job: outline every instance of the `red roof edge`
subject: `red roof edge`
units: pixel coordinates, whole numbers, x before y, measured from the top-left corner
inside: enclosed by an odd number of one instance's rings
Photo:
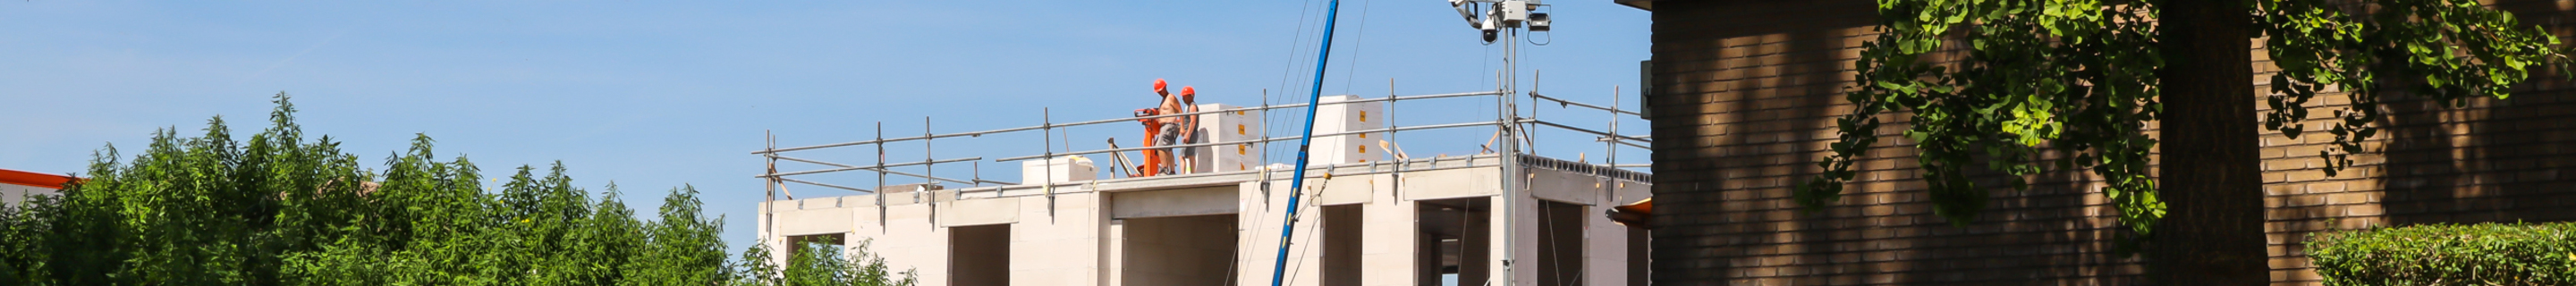
[[[12,184],[46,188],[59,188],[66,183],[82,179],[74,177],[7,169],[0,169],[0,183]]]

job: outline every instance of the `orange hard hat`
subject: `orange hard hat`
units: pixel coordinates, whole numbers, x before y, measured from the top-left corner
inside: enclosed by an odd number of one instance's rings
[[[1194,98],[1195,92],[1194,87],[1188,86],[1184,86],[1179,93],[1183,100],[1189,102],[1194,102]]]
[[[1159,78],[1154,81],[1153,86],[1153,90],[1158,93],[1166,92],[1166,88],[1167,84],[1165,80]]]

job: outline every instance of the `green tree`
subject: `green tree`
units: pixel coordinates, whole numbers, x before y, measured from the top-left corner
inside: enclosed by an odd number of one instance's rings
[[[820,285],[909,285],[912,274],[887,274],[884,263],[855,248],[814,248],[818,254],[787,267],[767,264],[765,248],[754,248],[744,264],[728,265],[720,235],[721,218],[705,219],[694,187],[675,188],[666,196],[657,221],[637,221],[612,182],[597,198],[575,185],[560,162],[543,174],[523,165],[495,192],[488,192],[479,168],[462,156],[439,162],[428,135],[415,136],[409,151],[390,155],[381,171],[364,169],[328,137],[307,140],[293,120],[294,108],[284,93],[277,95],[269,128],[238,143],[220,117],[210,120],[200,137],[180,137],[173,128],[158,130],[144,153],[122,162],[113,145],[95,154],[86,180],[65,185],[59,196],[38,196],[19,206],[0,207],[0,285],[706,285],[741,282],[745,285],[783,285],[782,273],[829,273]]]
[[[780,273],[786,285],[841,285],[864,286],[910,286],[916,283],[909,271],[899,274],[889,272],[882,259],[864,250],[866,243],[862,242],[860,246],[845,248],[823,243],[805,243],[804,250],[792,254],[789,266]]]
[[[2305,103],[2321,92],[2340,91],[2354,102],[2329,129],[2338,147],[2317,154],[2330,160],[2329,174],[2352,163],[2346,156],[2363,151],[2360,142],[2374,136],[2380,98],[2398,87],[2413,95],[2455,104],[2474,97],[2506,98],[2508,87],[2528,79],[2530,69],[2562,63],[2555,37],[2471,0],[2183,0],[2115,1],[1879,0],[1881,37],[1863,46],[1856,89],[1847,96],[1856,111],[1839,119],[1840,139],[1819,163],[1827,171],[1802,185],[1796,200],[1811,208],[1834,200],[1856,174],[1852,166],[1875,142],[1882,113],[1911,112],[1904,135],[1914,142],[1937,215],[1962,225],[1982,211],[1988,193],[1973,182],[1967,166],[1981,165],[2004,176],[2012,189],[2028,187],[2022,177],[2046,172],[2049,167],[2087,169],[2103,179],[2105,194],[2121,212],[2119,220],[2148,243],[2144,249],[2157,280],[2176,285],[2249,285],[2267,282],[2257,128],[2268,128],[2296,138],[2307,131]],[[2281,72],[2271,78],[2270,113],[2258,112],[2251,68],[2252,40],[2259,38]],[[2161,138],[2146,135],[2150,124],[2158,125]],[[2151,160],[2162,177],[2149,177]],[[2042,160],[2053,149],[2062,160]]]
[[[659,220],[647,225],[645,231],[649,236],[648,242],[642,245],[635,257],[622,266],[625,277],[620,283],[626,285],[715,285],[727,282],[725,277],[731,273],[725,262],[726,256],[722,240],[716,235],[722,224],[721,219],[701,220],[698,193],[693,187],[684,186],[666,197],[659,211]]]

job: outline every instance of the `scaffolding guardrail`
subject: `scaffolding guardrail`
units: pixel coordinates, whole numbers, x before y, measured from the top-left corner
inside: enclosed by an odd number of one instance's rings
[[[775,183],[795,183],[867,193],[877,193],[870,189],[789,178],[794,176],[856,171],[877,172],[879,189],[885,184],[885,176],[890,175],[974,186],[1023,184],[983,179],[980,170],[984,157],[931,159],[929,144],[924,145],[924,157],[921,161],[885,162],[884,149],[886,144],[947,138],[970,137],[1028,131],[1040,131],[1046,147],[1037,155],[1005,157],[989,160],[996,162],[1012,162],[1072,155],[1111,153],[1145,150],[1250,144],[1260,144],[1266,149],[1274,142],[1300,139],[1295,135],[1273,137],[1267,136],[1252,140],[1101,149],[1077,151],[1057,150],[1050,142],[1059,134],[1058,129],[1141,120],[1248,111],[1311,108],[1316,106],[1378,102],[1391,102],[1468,97],[1493,97],[1498,110],[1508,103],[1502,98],[1510,95],[1497,91],[1487,91],[1364,98],[1334,102],[1252,106],[1193,112],[1060,123],[1052,122],[1051,115],[1042,117],[1040,125],[970,132],[931,134],[927,118],[924,119],[924,134],[919,136],[876,139],[783,148],[772,148],[749,152],[771,161],[773,166],[780,160],[826,166],[832,168],[783,172],[773,171],[752,177],[771,180]],[[1617,164],[1615,160],[1616,149],[1621,146],[1646,149],[1651,137],[1621,135],[1616,133],[1619,118],[1641,118],[1639,113],[1549,97],[1530,91],[1529,98],[1558,102],[1561,107],[1579,107],[1607,112],[1612,118],[1610,132],[1598,131],[1532,118],[1504,118],[1498,113],[1495,120],[1408,126],[1389,125],[1383,128],[1312,135],[1317,138],[1371,133],[1478,127],[1522,129],[1543,126],[1599,136],[1596,141],[1606,142],[1613,159],[1600,167],[1611,169],[1645,167],[1637,164]],[[878,149],[876,163],[865,165],[839,163],[782,155],[791,152],[875,144]],[[968,179],[934,176],[926,172],[939,164],[972,162],[976,171]],[[896,171],[897,167],[923,167],[924,173]],[[1504,133],[1520,137],[1531,136],[1523,130]],[[1525,145],[1530,138],[1513,138]],[[1023,182],[1048,186],[1057,185],[1041,182]],[[877,133],[883,135],[883,126],[880,122]]]

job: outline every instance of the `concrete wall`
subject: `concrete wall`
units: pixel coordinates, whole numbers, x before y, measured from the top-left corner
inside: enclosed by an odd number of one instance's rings
[[[872,195],[771,202],[765,206],[777,223],[775,235],[847,233],[851,244],[865,243],[895,269],[918,270],[923,285],[947,285],[1005,278],[1010,285],[1205,285],[1218,284],[1255,285],[1269,283],[1288,200],[1288,180],[1275,180],[1265,189],[1260,182],[1118,189],[1089,184],[1059,188],[1052,198],[1016,190],[1009,198],[980,193],[969,199],[957,199],[957,190],[932,191],[919,200],[907,193],[890,194],[883,208]],[[1412,172],[1345,175],[1309,180],[1288,261],[1290,285],[1417,285],[1426,276],[1416,271],[1422,263],[1418,198],[1482,201],[1489,207],[1500,203],[1496,168],[1463,168]],[[1582,233],[1585,271],[1580,277],[1599,286],[1625,283],[1627,232],[1600,215],[1610,205],[1597,202],[1642,199],[1648,186],[1533,168],[1532,191],[1522,192],[1520,215],[1536,218],[1539,199],[1581,201],[1580,230],[1558,234]],[[1531,219],[1520,220],[1521,228],[1503,228],[1503,211],[1481,212],[1488,226],[1471,230],[1493,239],[1518,237],[1514,244],[1476,243],[1487,253],[1516,252],[1526,264],[1536,262],[1538,225]],[[960,274],[991,259],[1005,259],[1004,275]],[[1505,269],[1493,256],[1467,258],[1477,271]],[[1518,284],[1537,285],[1534,266],[1520,266]],[[961,246],[979,239],[1005,239],[1007,248]],[[1008,234],[960,232],[961,227],[1003,227]],[[1325,251],[1338,251],[1332,257],[1344,263],[1326,263]],[[1337,273],[1329,284],[1324,275],[1327,271]]]
[[[26,200],[26,196],[43,195],[58,195],[58,189],[47,187],[38,187],[0,183],[0,205],[14,206]]]
[[[1367,193],[1374,203],[1358,204],[1360,216],[1364,223],[1360,228],[1359,267],[1365,270],[1360,273],[1359,285],[1374,286],[1406,286],[1417,285],[1416,281],[1420,276],[1415,270],[1418,262],[1417,204],[1400,198],[1390,187],[1388,191]]]

